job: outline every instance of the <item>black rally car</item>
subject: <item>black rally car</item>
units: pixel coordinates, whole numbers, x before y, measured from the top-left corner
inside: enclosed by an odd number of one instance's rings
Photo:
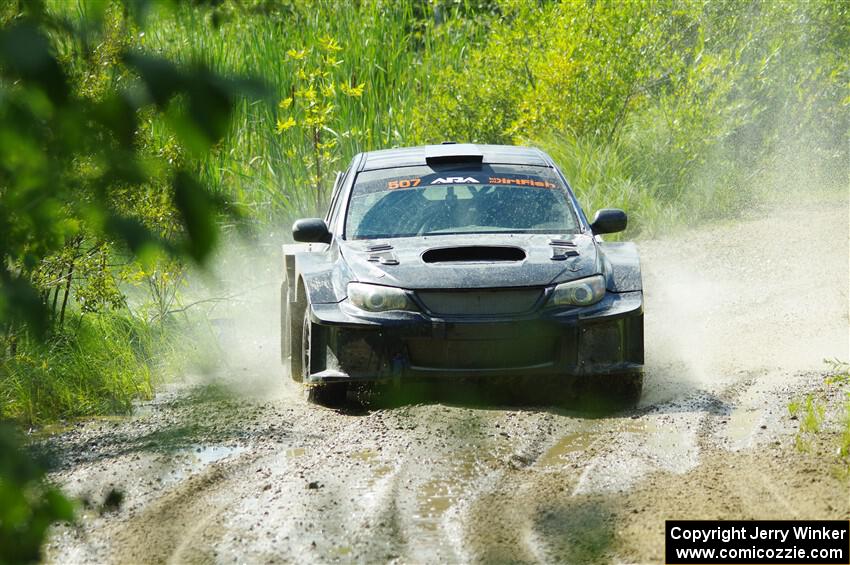
[[[367,381],[405,381],[422,378],[513,377],[595,381],[636,398],[641,393],[643,357],[643,299],[639,257],[634,243],[603,242],[599,235],[624,230],[628,219],[622,210],[603,209],[589,223],[566,180],[549,156],[538,149],[514,146],[445,144],[368,152],[356,155],[347,171],[338,175],[326,218],[299,219],[292,228],[296,244],[284,246],[285,277],[281,289],[282,358],[293,379],[340,393],[351,383]]]

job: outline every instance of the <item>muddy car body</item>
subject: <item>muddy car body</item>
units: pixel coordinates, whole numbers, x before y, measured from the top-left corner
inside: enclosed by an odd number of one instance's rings
[[[355,156],[346,172],[338,174],[326,218],[298,220],[292,228],[296,244],[283,246],[285,277],[281,289],[281,354],[295,380],[328,388],[363,381],[507,377],[602,380],[639,394],[643,360],[643,296],[638,252],[633,243],[604,242],[600,235],[625,229],[625,212],[601,209],[589,223],[569,185],[550,157],[531,147],[447,144],[363,153]]]

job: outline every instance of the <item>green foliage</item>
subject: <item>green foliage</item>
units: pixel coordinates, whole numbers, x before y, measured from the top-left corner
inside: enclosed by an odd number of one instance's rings
[[[174,10],[150,9],[145,31],[112,22],[109,37],[145,52],[165,55],[188,64],[200,62],[217,72],[263,76],[274,92],[278,108],[241,101],[234,110],[231,129],[199,159],[201,178],[249,219],[266,224],[318,211],[332,176],[356,151],[441,140],[534,143],[563,155],[575,148],[587,151],[587,159],[616,153],[618,166],[609,176],[624,179],[612,194],[628,204],[634,227],[652,231],[674,219],[717,218],[736,214],[760,195],[758,191],[794,180],[822,184],[843,182],[846,175],[850,61],[848,4],[826,0],[778,3],[686,0],[606,2],[454,1],[356,2],[230,1],[197,6],[179,5]],[[168,128],[170,121],[143,116],[139,124],[145,148],[177,165],[186,158],[185,141]],[[111,63],[119,47],[96,48],[93,57]],[[576,189],[601,203],[604,196],[572,179]],[[82,81],[95,86],[109,82],[100,78]],[[73,76],[87,76],[75,62]]]
[[[570,179],[591,206],[606,205],[603,183],[616,201],[626,203],[636,229],[654,231],[676,219],[719,218],[737,214],[760,195],[759,190],[785,183],[791,174],[804,175],[806,183],[842,183],[848,157],[848,10],[847,4],[823,0],[776,3],[705,2],[694,0],[606,2],[437,1],[291,2],[224,2],[205,7],[181,7],[174,13],[150,15],[153,25],[139,41],[141,48],[185,60],[201,60],[219,72],[263,75],[281,103],[275,108],[242,103],[237,107],[231,132],[202,161],[202,178],[261,225],[317,213],[335,168],[342,168],[356,151],[445,140],[535,143],[588,171],[608,162],[616,168],[599,171],[594,189]]]
[[[815,398],[812,394],[808,394],[802,401],[798,400],[791,401],[788,406],[788,410],[792,417],[797,418],[800,422],[798,433],[795,437],[795,445],[798,450],[803,451],[808,451],[812,440],[819,432],[824,419],[825,407],[823,403]]]
[[[843,399],[839,404],[836,414],[838,421],[827,417],[827,402],[824,394],[808,394],[803,400],[795,399],[788,404],[789,415],[800,420],[799,432],[795,438],[795,446],[802,451],[809,450],[813,441],[824,441],[825,424],[830,424],[829,428],[838,426],[837,441],[837,449],[838,455],[843,461],[848,470],[850,470],[850,363],[844,362],[837,359],[828,359],[824,361],[829,368],[828,375],[824,380],[825,386],[838,390]]]
[[[656,227],[670,221],[677,212],[673,203],[659,198],[647,183],[633,175],[633,158],[621,142],[601,143],[594,137],[577,138],[572,136],[552,136],[539,140],[539,144],[562,168],[590,220],[599,208],[616,207],[630,212],[629,231],[626,236],[638,231],[651,233]],[[638,210],[639,214],[631,213]]]
[[[125,314],[105,313],[98,316],[82,316],[73,332],[42,342],[35,340],[20,340],[15,355],[7,359],[0,377],[0,416],[34,424],[89,415],[121,413],[129,411],[133,398],[150,398],[153,391],[153,372],[156,368],[155,359],[168,336],[164,331]]]
[[[830,375],[826,380],[826,384],[837,387],[844,391],[844,411],[842,415],[841,426],[841,430],[839,436],[839,454],[847,463],[849,469],[850,467],[850,363],[844,362],[837,359],[825,360],[830,367]]]
[[[71,521],[73,517],[73,506],[59,491],[45,481],[43,467],[23,449],[23,442],[14,428],[8,424],[0,422],[0,452],[3,456],[0,460],[0,564],[36,563],[41,560],[41,546],[49,526],[55,521]]]
[[[45,10],[39,1],[0,10],[0,234],[0,410],[0,417],[33,423],[56,418],[128,410],[134,397],[151,395],[150,369],[156,329],[126,311],[127,301],[119,279],[124,268],[140,257],[142,269],[157,271],[156,265],[185,258],[200,263],[211,253],[218,232],[217,217],[227,207],[196,178],[197,163],[227,132],[233,109],[243,94],[260,95],[258,83],[224,78],[199,63],[176,65],[163,58],[133,48],[131,38],[137,26],[120,3],[95,2],[81,6],[92,11],[75,20]],[[28,459],[4,426],[0,431],[0,562],[36,562],[46,530],[53,521],[71,519],[71,507],[58,491],[44,484],[42,470]],[[149,143],[155,132],[172,140],[178,160]],[[66,325],[66,313],[76,311],[76,327]]]
[[[226,135],[234,107],[246,95],[261,96],[259,82],[221,77],[197,61],[178,65],[137,48],[139,24],[120,3],[91,2],[70,15],[64,2],[55,11],[45,11],[40,3],[24,4],[18,11],[7,7],[0,18],[0,227],[4,234],[0,242],[0,392],[4,398],[0,413],[29,421],[128,409],[131,397],[151,394],[146,364],[132,347],[140,334],[158,331],[143,324],[162,320],[171,312],[187,259],[202,263],[217,242],[217,217],[232,209],[218,196],[210,193],[195,173],[202,158]],[[143,317],[133,314],[125,292],[136,284],[148,288],[155,308],[132,305]],[[118,330],[126,324],[134,328],[134,339]]]
[[[179,6],[175,13],[150,13],[151,24],[139,42],[144,49],[184,61],[199,60],[218,72],[263,76],[280,105],[274,107],[243,102],[237,106],[230,134],[202,160],[201,178],[245,212],[245,216],[262,224],[279,224],[303,214],[315,215],[334,176],[334,168],[343,168],[356,152],[417,142],[409,119],[413,105],[420,102],[433,68],[451,65],[462,56],[470,38],[483,33],[477,17],[492,14],[490,3],[444,1],[429,3],[416,1],[388,2],[383,0],[307,2],[302,0],[282,2],[222,2],[212,6]]]
[[[293,73],[299,81],[294,91],[277,105],[281,114],[276,123],[277,133],[283,135],[296,135],[295,139],[288,139],[287,157],[294,160],[298,154],[299,138],[307,138],[312,154],[302,156],[302,160],[309,170],[309,182],[315,189],[315,209],[320,210],[325,202],[328,190],[327,184],[329,172],[339,156],[333,151],[342,135],[348,138],[360,136],[362,132],[355,127],[337,134],[341,104],[344,98],[362,98],[366,83],[356,84],[354,77],[338,76],[336,70],[343,62],[337,57],[342,48],[331,36],[320,38],[318,46],[300,50],[290,49],[286,55],[298,68]]]
[[[671,55],[679,37],[677,24],[680,17],[669,5],[661,6],[640,2],[628,2],[617,5],[594,2],[570,2],[539,4],[524,2],[504,2],[501,19],[492,26],[485,41],[472,50],[462,69],[446,68],[435,78],[433,92],[418,109],[417,122],[424,138],[437,142],[445,136],[455,139],[499,143],[535,138],[542,133],[556,132],[582,136],[588,134],[614,139],[630,106],[638,102],[644,91],[674,68],[676,62]]]
[[[91,260],[102,263],[114,241],[135,255],[157,249],[202,260],[213,246],[216,228],[211,198],[186,167],[174,169],[140,153],[137,138],[138,117],[144,112],[161,113],[176,138],[193,155],[200,156],[223,137],[237,96],[249,86],[245,81],[225,80],[200,66],[179,67],[164,59],[126,49],[109,56],[115,68],[110,68],[114,82],[111,88],[100,88],[82,80],[82,88],[76,89],[53,44],[62,44],[73,60],[99,60],[88,44],[100,30],[87,26],[86,31],[66,26],[33,4],[0,29],[0,171],[0,226],[5,236],[0,242],[0,323],[8,332],[20,324],[44,337],[50,320],[51,293],[65,286],[59,323],[64,322],[65,306],[72,279],[81,269],[93,271]],[[173,205],[182,229],[169,241],[152,231],[127,203],[125,195],[152,185],[167,193],[170,183]],[[85,304],[120,304],[105,268],[92,276],[82,296]],[[136,76],[135,80],[117,81],[126,75]]]
[[[758,190],[785,186],[791,181],[845,187],[848,155],[850,60],[850,4],[827,1],[769,3],[711,2],[673,0],[660,4],[637,1],[623,2],[501,2],[501,15],[484,38],[472,45],[466,58],[436,74],[413,116],[417,138],[429,141],[452,139],[485,142],[522,142],[542,145],[578,176],[569,178],[585,204],[592,210],[608,199],[625,204],[638,229],[653,230],[679,217],[691,221],[733,216],[759,196]]]

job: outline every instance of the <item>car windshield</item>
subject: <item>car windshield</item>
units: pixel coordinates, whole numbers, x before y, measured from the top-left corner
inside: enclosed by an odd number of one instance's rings
[[[568,198],[565,185],[551,168],[536,166],[508,165],[466,166],[450,168],[412,167],[366,171],[359,174],[355,183],[349,205],[346,226],[346,237],[353,239],[392,238],[442,234],[485,233],[576,233],[577,222]]]

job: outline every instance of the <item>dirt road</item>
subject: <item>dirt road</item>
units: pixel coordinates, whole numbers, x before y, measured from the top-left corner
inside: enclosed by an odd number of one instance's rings
[[[301,389],[281,378],[275,356],[275,319],[269,306],[256,305],[266,319],[239,333],[243,353],[218,379],[190,378],[140,407],[134,418],[81,423],[49,440],[58,462],[54,477],[70,492],[89,500],[79,526],[56,529],[47,552],[51,562],[468,562],[658,562],[662,558],[664,518],[850,518],[849,486],[823,462],[835,459],[819,445],[806,455],[792,448],[799,423],[787,412],[788,401],[822,385],[825,357],[848,358],[848,202],[829,201],[753,219],[699,229],[640,244],[645,269],[647,366],[644,398],[636,408],[603,415],[579,410],[472,406],[447,401],[380,410],[340,412],[307,404]]]

